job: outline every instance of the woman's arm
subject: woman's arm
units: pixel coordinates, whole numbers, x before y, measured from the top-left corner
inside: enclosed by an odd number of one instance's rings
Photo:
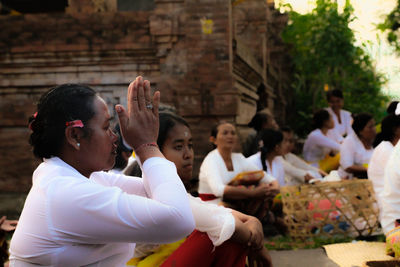
[[[326,147],[337,152],[340,150],[340,144],[336,142],[319,132],[316,133],[318,134],[314,134],[313,137],[313,142],[314,144],[319,146]]]
[[[227,185],[225,186],[223,194],[224,198],[231,199],[239,199],[258,198],[262,198],[266,196],[269,192],[269,189],[268,184],[262,184],[256,187],[234,186]]]
[[[147,160],[143,165],[143,170],[146,175],[143,182],[151,199],[125,193],[116,187],[107,187],[94,183],[88,183],[87,180],[76,181],[76,178],[66,177],[55,182],[48,190],[49,200],[45,216],[48,216],[50,232],[55,238],[66,242],[100,244],[114,242],[166,243],[178,240],[192,232],[195,225],[186,190],[177,174],[175,165],[167,160],[158,157],[154,157]]]

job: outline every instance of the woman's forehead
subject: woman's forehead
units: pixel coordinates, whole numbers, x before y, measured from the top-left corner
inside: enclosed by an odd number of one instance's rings
[[[188,139],[192,138],[192,135],[190,130],[186,125],[180,124],[176,124],[170,131],[168,135],[168,138],[172,140],[184,139]]]
[[[97,96],[94,100],[93,107],[95,114],[94,118],[93,119],[101,122],[102,121],[108,121],[110,118],[111,117],[106,103],[105,102],[101,97]]]
[[[225,122],[227,123],[223,123],[218,126],[218,130],[234,130],[235,128],[231,123]]]

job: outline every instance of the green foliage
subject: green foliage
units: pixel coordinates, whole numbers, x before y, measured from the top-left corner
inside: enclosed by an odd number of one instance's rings
[[[382,30],[383,31],[388,31],[388,34],[387,39],[390,45],[395,48],[395,50],[400,56],[400,42],[399,38],[400,32],[400,0],[397,1],[397,6],[392,10],[390,14],[387,15],[384,22],[378,25],[378,29]]]
[[[287,121],[292,122],[291,127],[301,136],[306,136],[311,130],[311,121],[312,115],[316,110],[327,106],[325,87],[342,89],[345,99],[345,108],[353,113],[364,112],[369,112],[375,115],[375,119],[380,120],[383,116],[387,99],[381,92],[381,88],[385,81],[381,74],[376,73],[369,55],[361,48],[354,45],[355,39],[354,34],[348,24],[354,19],[352,6],[347,0],[343,11],[339,13],[337,3],[333,0],[316,0],[316,7],[312,12],[302,15],[290,9],[289,14],[289,22],[282,36],[285,42],[289,45],[294,66],[293,81],[290,88],[294,91],[295,101],[291,107],[291,111],[295,108],[296,112],[288,112],[294,116]]]

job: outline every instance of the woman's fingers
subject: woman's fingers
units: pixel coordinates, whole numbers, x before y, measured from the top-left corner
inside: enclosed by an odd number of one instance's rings
[[[137,94],[139,109],[141,111],[145,109],[146,104],[144,90],[143,78],[140,76],[138,77],[137,78]]]
[[[150,82],[147,80],[145,80],[144,83],[144,88],[145,102],[145,106],[147,110],[152,110],[153,108],[151,95],[151,91]]]
[[[157,119],[159,115],[159,110],[160,96],[160,92],[158,91],[156,91],[153,96],[153,113],[156,117]]]
[[[123,135],[128,124],[128,120],[129,118],[127,113],[122,105],[119,104],[115,106],[115,109],[117,113],[121,130],[121,132]]]

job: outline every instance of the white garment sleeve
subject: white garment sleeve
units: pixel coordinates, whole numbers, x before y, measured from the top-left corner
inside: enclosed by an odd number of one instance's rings
[[[338,151],[340,150],[340,144],[332,140],[328,137],[324,136],[321,132],[321,134],[316,134],[312,135],[313,141],[314,144],[317,145],[324,147],[326,147],[333,150]]]
[[[214,246],[218,246],[227,240],[231,238],[235,230],[235,221],[234,217],[231,212],[231,210],[224,207],[202,201],[201,199],[189,196],[190,203],[192,211],[195,221],[196,225],[196,229],[202,232],[206,232],[208,236],[213,243]]]
[[[341,146],[340,153],[340,166],[341,166],[343,170],[345,170],[349,167],[353,165],[354,165],[355,150],[354,143],[351,138],[350,136],[344,139],[344,141]]]
[[[292,153],[288,153],[290,154],[286,155],[288,158],[288,162],[289,162],[294,166],[301,169],[309,171],[319,172],[319,169],[309,164],[305,161],[299,157]]]
[[[102,244],[112,242],[129,242],[162,243],[176,241],[192,232],[194,228],[194,221],[186,191],[176,172],[176,168],[173,163],[161,158],[156,157],[146,160],[143,166],[144,175],[143,182],[146,191],[151,199],[125,193],[120,188],[114,187],[106,187],[97,183],[84,181],[71,183],[66,177],[48,187],[49,202],[47,204],[47,213],[50,232],[57,241],[87,244]],[[69,187],[69,191],[64,189]]]
[[[201,170],[200,172],[202,176],[201,178],[206,181],[213,194],[217,197],[222,197],[225,189],[226,184],[223,182],[222,178],[223,172],[220,168],[225,168],[225,166],[219,166],[218,163],[214,157],[211,157],[207,156],[203,162],[201,166]],[[211,156],[215,156],[215,153],[214,155]]]
[[[138,195],[148,197],[145,189],[143,184],[143,180],[141,177],[127,176],[122,174],[118,174],[102,172],[97,172],[91,175],[90,179],[95,181],[100,184],[108,186],[114,186],[118,187],[123,191],[130,194]]]
[[[293,177],[301,183],[303,183],[305,182],[305,178],[304,178],[307,173],[307,171],[301,169],[296,167],[287,161],[285,160],[282,161],[284,170],[286,175]]]

